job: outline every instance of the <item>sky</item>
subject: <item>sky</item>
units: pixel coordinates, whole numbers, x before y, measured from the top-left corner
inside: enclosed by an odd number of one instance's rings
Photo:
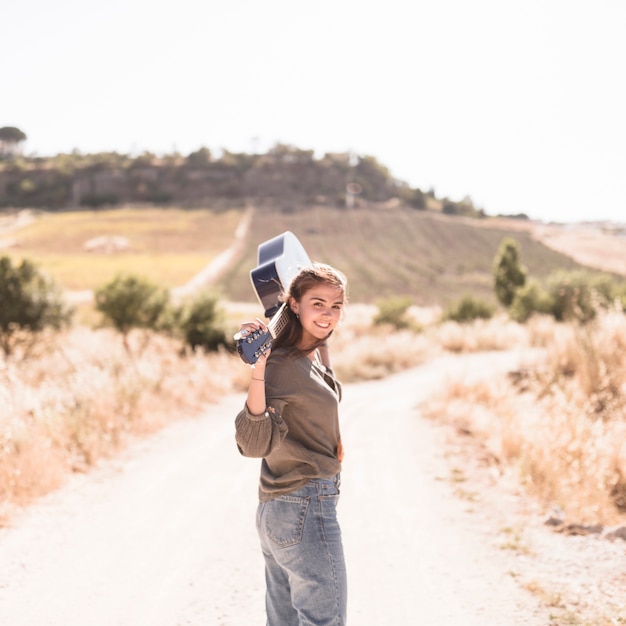
[[[392,175],[410,185],[456,201],[468,197],[489,215],[525,213],[533,219],[566,223],[601,220],[626,223],[626,2],[622,0],[273,0],[106,0],[19,0],[0,7],[0,126],[16,126],[26,133],[25,154],[47,156],[64,152],[189,153],[204,146],[215,152],[265,152],[279,142],[315,152],[317,158],[330,151],[375,157]]]

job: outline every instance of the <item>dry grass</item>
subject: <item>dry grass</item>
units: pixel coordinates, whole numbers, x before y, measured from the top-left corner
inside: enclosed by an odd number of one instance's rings
[[[204,406],[232,389],[232,374],[236,365],[231,354],[180,356],[177,342],[153,335],[143,350],[130,357],[123,348],[120,338],[107,330],[92,331],[85,328],[79,328],[59,338],[36,360],[0,362],[0,402],[3,408],[0,426],[0,520],[9,513],[12,506],[25,504],[59,486],[69,472],[86,471],[101,459],[115,453],[131,439],[157,430],[172,420],[199,413]],[[144,337],[135,334],[130,340],[136,345],[143,344]]]
[[[505,316],[498,316],[488,320],[477,320],[470,324],[460,324],[453,322],[445,322],[435,327],[436,341],[444,350],[455,353],[461,353],[481,351],[504,350],[527,345],[528,335],[524,327],[511,321]]]
[[[623,358],[626,336],[626,317],[621,313],[608,313],[593,325],[584,328],[556,323],[545,319],[536,321],[527,327],[528,345],[547,345],[546,350],[542,350],[519,371],[494,379],[470,379],[466,377],[450,380],[445,388],[428,403],[424,413],[431,416],[443,416],[461,432],[471,435],[487,451],[486,458],[502,471],[514,467],[529,490],[549,505],[559,507],[567,517],[582,523],[616,523],[623,520],[626,504],[626,367]]]
[[[365,380],[380,379],[399,371],[417,366],[439,353],[439,346],[426,334],[416,333],[409,330],[397,331],[387,326],[374,326],[372,321],[377,311],[377,307],[370,305],[350,305],[347,310],[346,319],[331,340],[332,350],[332,365],[338,376],[345,383]]]

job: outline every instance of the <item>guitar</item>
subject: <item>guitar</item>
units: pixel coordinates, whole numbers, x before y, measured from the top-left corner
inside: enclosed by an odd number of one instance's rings
[[[288,288],[291,281],[301,268],[312,263],[302,245],[294,234],[289,231],[285,232],[259,245],[257,267],[250,271],[250,276],[253,287],[261,304],[264,308],[266,317],[271,318],[277,311],[281,304],[279,297]]]
[[[238,352],[244,362],[253,365],[262,354],[271,347],[272,342],[285,327],[289,319],[286,304],[280,302],[280,295],[285,292],[294,276],[304,267],[311,264],[311,260],[295,235],[289,231],[285,232],[259,245],[257,267],[250,271],[251,282],[261,304],[264,308],[266,317],[271,318],[266,332],[258,331],[244,335],[238,332],[235,336]]]

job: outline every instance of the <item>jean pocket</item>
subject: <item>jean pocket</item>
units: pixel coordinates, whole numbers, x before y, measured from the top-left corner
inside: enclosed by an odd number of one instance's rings
[[[283,548],[299,544],[302,539],[306,514],[311,498],[285,495],[276,498],[266,503],[265,512],[265,534],[277,547]]]

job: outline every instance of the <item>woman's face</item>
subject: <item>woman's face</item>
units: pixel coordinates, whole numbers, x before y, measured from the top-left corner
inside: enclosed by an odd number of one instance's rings
[[[311,345],[315,341],[326,338],[339,322],[342,316],[344,300],[342,289],[328,284],[319,284],[306,291],[299,302],[291,298],[290,305],[294,313],[298,314],[303,330],[301,349]]]

